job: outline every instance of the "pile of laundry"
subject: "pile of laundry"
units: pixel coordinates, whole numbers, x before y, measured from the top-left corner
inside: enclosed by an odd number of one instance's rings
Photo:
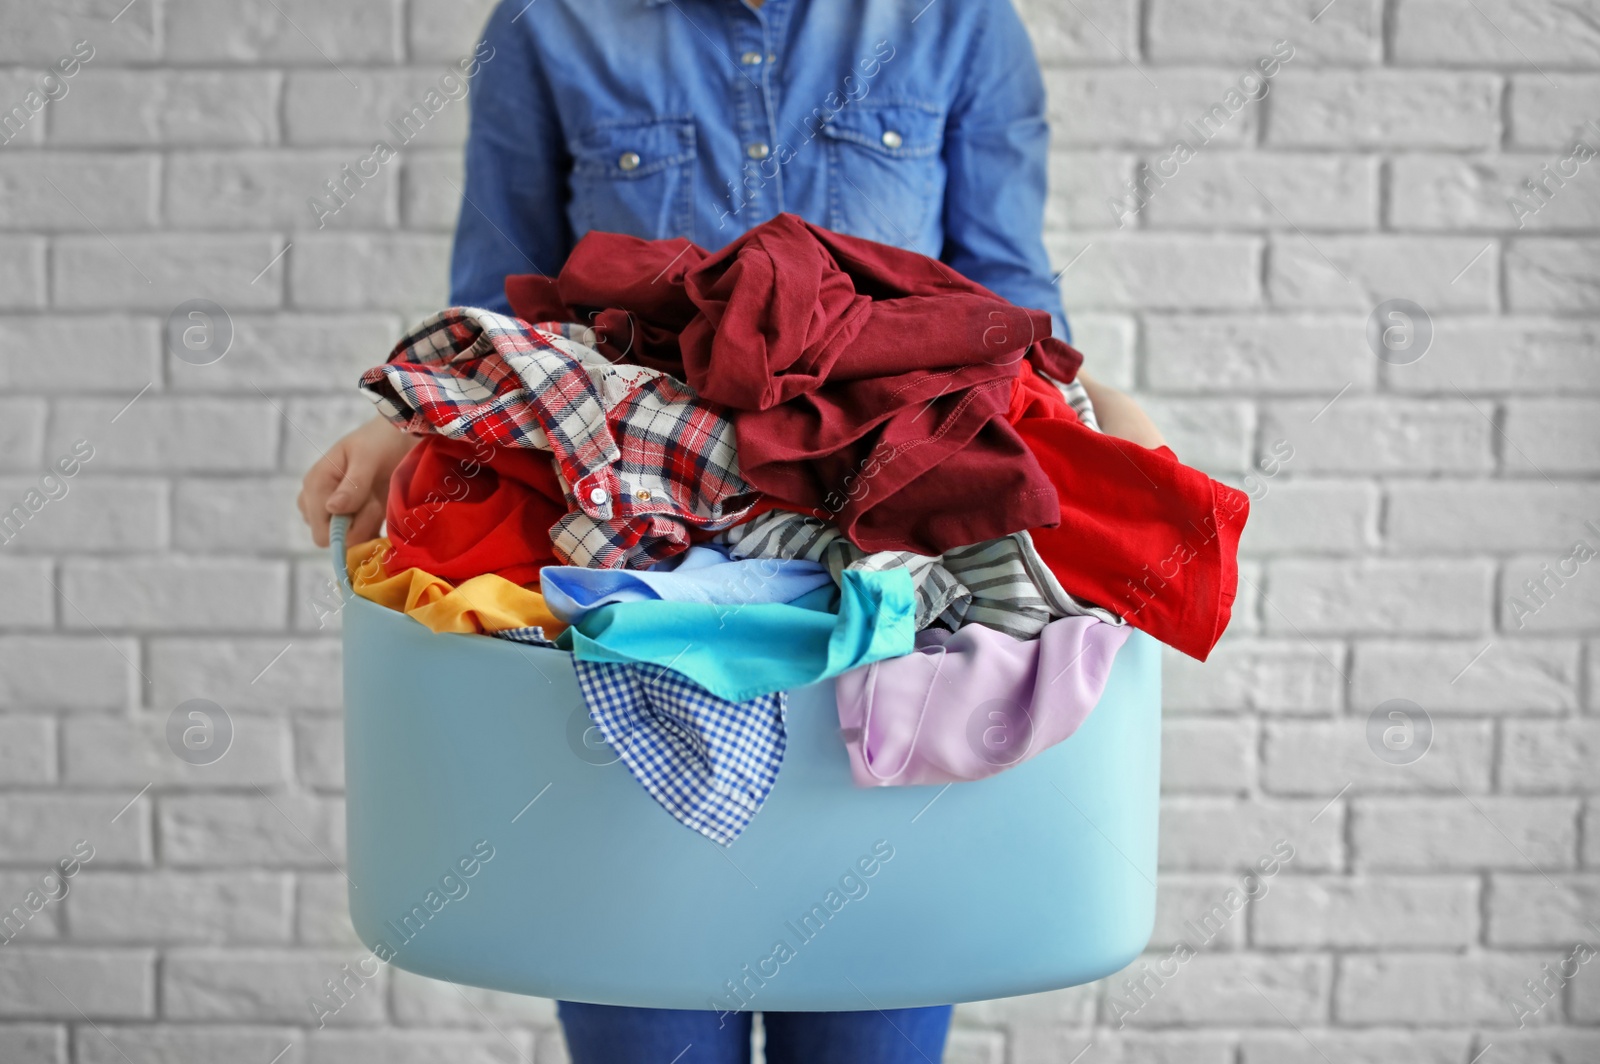
[[[592,721],[646,790],[675,818],[723,845],[735,840],[768,797],[784,757],[787,690],[835,677],[839,723],[858,786],[906,785],[982,779],[1069,737],[1096,704],[1131,626],[1202,660],[1227,626],[1237,585],[1236,545],[1249,509],[1246,496],[1157,451],[1100,433],[1078,373],[1082,355],[1051,333],[1049,314],[1014,306],[933,259],[778,216],[715,254],[688,242],[590,232],[556,277],[507,277],[512,316],[456,306],[420,324],[359,385],[388,420],[421,438],[392,477],[384,538],[349,548],[355,591],[441,632],[479,633],[569,651]]]

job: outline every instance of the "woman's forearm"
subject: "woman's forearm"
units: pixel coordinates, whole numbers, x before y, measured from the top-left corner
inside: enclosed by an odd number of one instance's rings
[[[1162,447],[1166,441],[1157,427],[1136,401],[1121,391],[1096,381],[1087,374],[1080,372],[1078,376],[1088,394],[1100,427],[1108,434],[1132,441],[1148,448]]]

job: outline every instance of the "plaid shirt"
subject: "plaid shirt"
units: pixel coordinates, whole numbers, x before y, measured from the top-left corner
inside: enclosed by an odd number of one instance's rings
[[[733,424],[689,387],[656,369],[613,364],[593,348],[594,334],[586,325],[532,324],[480,309],[457,307],[428,318],[398,343],[386,364],[364,372],[359,384],[384,416],[406,431],[498,445],[550,450],[567,494],[570,512],[550,530],[556,554],[569,564],[599,568],[645,568],[688,549],[688,526],[717,530],[735,523],[760,496],[739,475]]]

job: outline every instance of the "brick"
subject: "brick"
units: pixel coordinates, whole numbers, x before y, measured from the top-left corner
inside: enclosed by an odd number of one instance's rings
[[[144,809],[148,802],[124,809],[134,792],[103,794],[34,794],[15,792],[0,794],[0,853],[4,853],[8,862],[52,863],[72,855],[75,844],[86,841],[93,853],[84,864],[94,863],[97,868],[109,865],[149,863],[151,847]]]
[[[311,548],[310,536],[296,506],[300,480],[283,476],[270,478],[182,479],[175,486],[173,541],[180,550],[197,553],[278,552]]]
[[[22,553],[78,551],[106,552],[159,550],[167,544],[167,485],[163,481],[144,479],[116,479],[80,474],[71,479],[57,479],[67,485],[67,494],[34,517],[20,534],[5,544],[6,549]],[[28,490],[39,488],[38,478],[0,477],[0,499],[20,500]]]
[[[161,990],[165,1017],[177,1020],[307,1023],[323,1015],[313,1008],[313,1001],[329,1001],[330,993],[323,984],[329,979],[344,978],[346,965],[361,978],[356,963],[363,957],[359,951],[234,949],[177,948],[168,951],[163,965]],[[388,973],[382,965],[374,977],[358,987],[352,980],[341,1009],[325,1008],[327,1025],[370,1024],[382,1022]]]
[[[327,192],[324,183],[339,177],[341,165],[350,164],[356,156],[333,151],[297,152],[275,149],[266,151],[184,152],[169,157],[163,194],[164,216],[173,228],[218,229],[266,228],[300,230],[331,228],[386,228],[398,222],[398,180],[391,164],[363,182],[358,175],[336,199]],[[312,200],[329,209],[313,209]]]
[[[1590,11],[1554,0],[1485,0],[1469,15],[1445,0],[1409,0],[1396,12],[1394,48],[1396,58],[1403,62],[1455,64],[1473,63],[1521,66],[1525,64],[1594,64],[1600,61],[1600,31]]]
[[[1135,5],[1123,0],[1090,0],[1077,9],[1055,5],[1042,0],[1017,0],[1016,7],[1028,28],[1036,53],[1046,62],[1096,59],[1111,62],[1121,61],[1138,51],[1138,18]]]
[[[1536,238],[1515,240],[1506,252],[1505,265],[1509,306],[1516,311],[1564,311],[1593,313],[1600,309],[1600,240]]]
[[[87,942],[110,943],[160,942],[166,944],[286,942],[290,929],[290,891],[287,877],[276,873],[197,874],[170,872],[113,873],[87,870],[76,879],[66,901],[71,938]]]
[[[1439,871],[1489,869],[1528,871],[1530,861],[1547,872],[1574,867],[1577,838],[1576,800],[1484,797],[1463,801],[1459,795],[1446,798],[1354,798],[1351,809],[1351,838],[1356,867],[1363,871]]]
[[[1316,877],[1285,875],[1270,882],[1270,892],[1251,907],[1251,944],[1274,949],[1364,949],[1467,948],[1478,942],[1478,880],[1467,877]]]
[[[405,1027],[461,1028],[553,1026],[557,1023],[554,1003],[548,999],[506,993],[474,987],[457,986],[396,969],[392,984],[392,997],[395,1022]]]
[[[401,214],[403,227],[410,231],[452,232],[458,217],[464,185],[464,167],[460,152],[421,152],[407,152],[400,162],[401,180]]]
[[[945,1059],[951,1064],[1006,1064],[1006,1038],[1002,1032],[994,1031],[973,1030],[956,1027],[949,1031],[945,1048]]]
[[[471,53],[495,4],[493,0],[417,0],[409,6],[408,53],[417,59],[451,61]]]
[[[440,1060],[459,1061],[463,1064],[525,1064],[531,1051],[531,1034],[524,1031],[473,1033],[451,1032],[344,1032],[323,1031],[310,1034],[308,1042],[307,1064],[432,1064]]]
[[[167,741],[168,717],[178,709],[161,705],[155,713],[130,719],[76,718],[65,721],[62,728],[66,782],[86,786],[140,786],[150,783],[199,789],[251,785],[275,786],[289,782],[290,741],[288,725],[280,718],[228,713],[233,731],[230,745],[218,760],[206,765],[193,765],[179,758]]]
[[[1455,387],[1467,392],[1505,393],[1600,392],[1600,362],[1593,354],[1600,346],[1600,325],[1592,321],[1552,319],[1459,317],[1454,315],[1434,321],[1436,346],[1450,355],[1448,360],[1426,358],[1405,367],[1389,367],[1387,384],[1395,390],[1454,393]]]
[[[1511,140],[1516,146],[1546,149],[1560,149],[1564,157],[1575,139],[1580,139],[1594,148],[1596,132],[1588,123],[1592,119],[1598,119],[1592,102],[1600,95],[1600,75],[1592,73],[1566,73],[1548,69],[1542,73],[1513,74],[1509,91]]]
[[[1489,157],[1403,156],[1394,160],[1390,216],[1395,225],[1403,229],[1563,230],[1600,228],[1600,183],[1581,170],[1566,181],[1541,171],[1545,165],[1555,169],[1561,156],[1521,154]],[[1525,189],[1524,181],[1548,185],[1548,201]],[[1521,204],[1521,211],[1511,205],[1512,199]],[[1571,171],[1572,164],[1558,168]]]
[[[1161,987],[1149,980],[1144,1005],[1125,1017],[1128,1025],[1253,1026],[1307,1025],[1319,1022],[1327,1013],[1332,981],[1331,964],[1326,957],[1201,953],[1188,960]],[[1102,1022],[1115,1023],[1123,1016],[1122,1008],[1132,1009],[1140,1000],[1127,989],[1130,978],[1140,972],[1125,972],[1113,977],[1102,1005]],[[1159,975],[1162,970],[1152,964],[1149,970]]]
[[[171,0],[165,15],[167,54],[171,60],[208,63],[230,60],[236,63],[289,62],[320,67],[332,64],[383,63],[398,58],[398,6],[379,0],[354,0],[334,6],[303,0]],[[363,70],[351,70],[348,75],[358,84]]]
[[[38,111],[31,110],[30,93],[36,94],[31,102],[35,105],[48,98],[40,91],[43,70],[12,70],[0,72],[0,112],[0,118],[9,117],[9,123],[0,125],[0,145],[15,148],[38,145],[43,142],[45,124],[44,113],[50,109],[50,103],[43,103]],[[14,108],[21,108],[20,116]]]
[[[92,231],[96,228],[110,232],[153,228],[156,220],[157,157],[151,156],[42,152],[0,154],[0,229]]]
[[[411,316],[445,305],[449,239],[443,235],[397,234],[392,236],[369,234],[325,234],[300,238],[289,260],[291,300],[295,307],[344,311],[374,309],[396,310]],[[383,263],[383,269],[373,269],[374,263]]]
[[[1600,721],[1588,720],[1556,721],[1507,721],[1504,726],[1500,774],[1501,788],[1514,793],[1551,794],[1600,791],[1600,780],[1593,768],[1600,761]]]
[[[1181,235],[1123,234],[1093,237],[1089,249],[1063,280],[1063,288],[1073,306],[1100,309],[1166,309],[1255,307],[1261,303],[1259,272],[1260,242],[1252,237],[1227,235],[1206,237]],[[1053,261],[1065,264],[1084,249],[1082,239],[1046,237]]]
[[[51,114],[48,140],[55,145],[119,147],[261,145],[276,143],[279,138],[276,105],[283,76],[273,71],[196,71],[103,69],[88,67],[73,82],[74,105]]]
[[[17,940],[27,944],[58,939],[61,933],[62,879],[57,871],[0,872],[0,945],[8,945]],[[76,881],[68,879],[66,889],[69,897]]]
[[[1503,630],[1520,633],[1577,633],[1593,631],[1600,625],[1600,598],[1595,589],[1600,580],[1600,564],[1593,560],[1580,564],[1568,549],[1546,555],[1518,556],[1505,562],[1500,581],[1499,622]],[[1600,547],[1600,538],[1587,533],[1583,538],[1592,551]],[[1527,589],[1531,582],[1538,594]]]
[[[1152,390],[1237,396],[1242,393],[1330,395],[1351,383],[1355,392],[1370,390],[1377,380],[1377,361],[1364,344],[1366,320],[1358,317],[1226,315],[1153,315],[1144,317],[1147,380]]]
[[[1414,1030],[1337,1030],[1323,1029],[1300,1032],[1246,1032],[1241,1037],[1240,1064],[1327,1064],[1325,1057],[1347,1064],[1458,1064],[1469,1059],[1470,1034]]]
[[[1177,717],[1163,722],[1163,747],[1175,754],[1162,759],[1162,788],[1165,793],[1188,791],[1237,794],[1248,790],[1254,777],[1254,749],[1256,733],[1254,722],[1248,719],[1212,719]]]
[[[457,69],[442,64],[416,68],[363,71],[354,90],[338,72],[325,68],[289,72],[285,90],[286,138],[290,144],[359,147],[363,156],[380,140],[395,150],[423,148],[457,147],[465,137],[467,126],[466,82]]]
[[[175,867],[292,867],[324,871],[344,859],[344,808],[341,800],[282,793],[244,796],[210,795],[163,798],[159,818],[165,863]]]
[[[1493,250],[1473,263],[1488,241],[1480,237],[1388,235],[1369,236],[1274,234],[1268,258],[1267,288],[1273,306],[1298,309],[1343,309],[1369,314],[1380,304],[1393,298],[1409,298],[1435,318],[1447,311],[1485,311],[1495,309],[1498,300]]]
[[[1502,453],[1507,472],[1518,475],[1600,472],[1600,435],[1592,431],[1600,421],[1600,399],[1513,399],[1506,404],[1504,430],[1506,446]]]
[[[1240,878],[1220,875],[1164,875],[1159,880],[1155,926],[1147,950],[1153,953],[1169,953],[1180,941],[1195,950],[1228,950],[1241,948],[1245,942],[1249,904],[1245,887],[1260,892],[1255,880],[1242,886]],[[1234,912],[1234,905],[1244,906]]]
[[[1575,710],[1579,680],[1579,647],[1575,641],[1497,638],[1493,640],[1421,642],[1389,637],[1354,644],[1351,703],[1367,711],[1392,698],[1407,698],[1424,707],[1430,714],[1464,712],[1527,713]]]
[[[1600,1059],[1600,1032],[1564,1029],[1560,1030],[1497,1031],[1479,1036],[1473,1051],[1483,1053],[1483,1045],[1493,1044],[1498,1064],[1576,1064],[1583,1061]],[[1581,981],[1577,994],[1586,993],[1594,981]]]
[[[19,630],[52,628],[55,623],[56,612],[55,603],[56,591],[51,585],[51,562],[44,558],[0,558],[0,586],[6,587],[7,595],[0,599],[0,628]]]
[[[1214,476],[1228,473],[1241,474],[1250,468],[1255,430],[1255,410],[1252,404],[1236,400],[1153,397],[1143,398],[1142,405],[1166,438],[1168,444],[1183,461]]]
[[[1490,945],[1501,948],[1537,947],[1570,948],[1574,942],[1594,942],[1594,930],[1590,925],[1600,899],[1600,876],[1559,875],[1548,879],[1535,873],[1506,873],[1491,875],[1487,896],[1487,940]]]
[[[1025,1028],[1015,1031],[1010,1040],[1012,1054],[1006,1064],[1062,1064],[1081,1052],[1083,1061],[1093,1060],[1098,1064],[1235,1064],[1235,1036],[1227,1032],[1199,1030],[1141,1031],[1131,1028],[1119,1031],[1101,1027],[1093,1029],[1047,1028]]]
[[[131,639],[108,639],[97,634],[82,635],[0,636],[0,707],[8,710],[37,708],[112,709],[127,706],[131,695],[138,649]]]
[[[1241,554],[1315,553],[1358,554],[1368,550],[1374,539],[1379,494],[1375,486],[1361,483],[1313,480],[1264,479],[1258,470],[1243,486],[1247,490],[1257,488],[1240,546]]]
[[[1600,516],[1600,487],[1575,481],[1551,483],[1535,478],[1523,481],[1465,481],[1389,482],[1385,539],[1393,550],[1402,552],[1457,553],[1505,552],[1539,550],[1563,558],[1575,540],[1586,535],[1585,522]]]
[[[344,770],[343,721],[337,717],[305,717],[294,722],[295,759],[298,777],[303,786],[315,790],[342,791],[344,786]]]
[[[1507,1003],[1522,998],[1522,981],[1538,974],[1540,963],[1554,957],[1531,954],[1370,955],[1352,954],[1342,958],[1340,976],[1335,989],[1335,1013],[1341,1022],[1360,1025],[1383,1023],[1461,1027],[1475,1024],[1504,1025],[1514,1017]]]
[[[1302,70],[1277,80],[1266,140],[1274,146],[1338,148],[1368,147],[1472,149],[1499,145],[1501,79],[1491,74],[1468,72],[1376,70]]]
[[[349,884],[339,874],[302,872],[296,876],[295,912],[295,938],[297,942],[315,945],[334,945],[361,948],[361,943],[351,923],[348,900]],[[397,982],[405,974],[396,969],[394,976]]]
[[[1133,389],[1135,376],[1134,364],[1135,328],[1132,320],[1126,316],[1088,313],[1080,314],[1074,313],[1069,322],[1072,334],[1071,341],[1085,356],[1083,371],[1088,373],[1096,380],[1121,389]]]
[[[1052,142],[1059,147],[1096,146],[1144,146],[1169,151],[1181,137],[1192,145],[1211,138],[1202,148],[1255,143],[1260,125],[1260,103],[1247,103],[1236,113],[1229,113],[1223,96],[1234,88],[1240,73],[1230,69],[1160,69],[1158,85],[1145,72],[1121,66],[1098,68],[1046,69],[1044,76],[1048,94]],[[1221,114],[1202,126],[1201,119],[1221,107]],[[1194,122],[1201,132],[1191,129],[1187,123]]]
[[[169,355],[166,369],[173,390],[254,395],[254,387],[276,396],[294,392],[322,394],[351,391],[363,370],[382,363],[401,334],[400,321],[393,316],[376,314],[303,314],[266,316],[242,314],[232,317],[233,341],[225,357],[205,366],[191,365]]]
[[[59,392],[77,394],[92,390],[130,395],[159,377],[159,324],[155,319],[85,314],[72,317],[72,345],[60,344],[62,323],[59,317],[44,315],[18,315],[5,317],[0,332],[0,384],[13,392]]]
[[[1247,870],[1259,860],[1272,854],[1275,845],[1285,841],[1295,848],[1295,855],[1283,864],[1298,873],[1336,869],[1342,865],[1341,810],[1336,806],[1323,811],[1326,800],[1298,801],[1187,797],[1175,797],[1162,802],[1161,869],[1177,871]]]
[[[270,1062],[277,1053],[285,1064],[297,1064],[304,1059],[303,1033],[287,1028],[168,1025],[103,1025],[100,1032],[80,1037],[77,1042],[77,1064],[210,1064],[215,1061],[249,1061]]]
[[[1175,653],[1163,657],[1163,682],[1164,708],[1180,712],[1246,711],[1308,713],[1337,711],[1342,705],[1345,682],[1342,676],[1344,651],[1331,641],[1305,642],[1298,640],[1240,640],[1222,641],[1205,664]]]
[[[966,1003],[962,1007],[963,1021],[986,1026],[997,1026],[1018,1029],[1049,1024],[1085,1027],[1092,1023],[1095,1012],[1097,989],[1090,984],[1050,992],[979,1002]]]
[[[1442,720],[1434,724],[1426,753],[1408,765],[1394,765],[1379,758],[1369,746],[1366,713],[1332,722],[1274,721],[1265,723],[1260,767],[1262,790],[1273,794],[1306,796],[1331,795],[1351,784],[1359,793],[1428,791],[1454,794],[1456,786],[1474,794],[1490,790],[1494,745],[1492,723],[1485,721]]]
[[[51,1026],[39,1024],[13,1024],[0,1029],[0,1057],[13,1064],[67,1064],[67,1028],[63,1026]]]
[[[1489,562],[1407,560],[1389,561],[1285,560],[1270,563],[1267,599],[1278,608],[1266,612],[1267,631],[1287,636],[1299,632],[1312,635],[1377,628],[1396,634],[1465,635],[1484,631],[1490,616],[1492,571]]]
[[[0,398],[0,466],[32,470],[42,465],[48,407],[42,400],[27,398]],[[41,501],[40,506],[48,504]]]
[[[164,558],[105,562],[83,558],[65,563],[62,578],[62,592],[77,608],[65,616],[69,628],[122,628],[146,631],[177,628],[222,631],[262,630],[281,627],[287,614],[287,569],[279,562],[239,559]]]
[[[0,63],[34,63],[53,66],[59,58],[72,57],[75,42],[88,41],[93,50],[88,67],[79,69],[79,77],[95,64],[158,59],[159,51],[154,25],[156,16],[152,5],[135,5],[113,22],[126,0],[92,0],[43,8],[23,0],[0,1],[0,20],[8,29],[0,45]],[[90,54],[88,49],[80,49],[79,58]]]
[[[86,439],[95,449],[93,471],[185,472],[198,471],[232,472],[270,469],[276,457],[280,415],[271,402],[257,398],[168,397],[148,394],[135,398],[64,400],[57,404],[45,450],[54,455],[66,454],[77,439]]]
[[[1425,472],[1486,473],[1493,469],[1494,426],[1486,412],[1467,401],[1452,399],[1439,400],[1368,398],[1346,394],[1340,398],[1277,401],[1266,404],[1261,421],[1261,438],[1268,440],[1286,439],[1295,449],[1292,467],[1295,473],[1382,473],[1410,474]]]
[[[1379,214],[1379,161],[1367,156],[1241,151],[1202,152],[1157,188],[1154,179],[1141,173],[1139,181],[1148,188],[1148,206],[1143,210],[1150,225],[1160,229],[1228,227],[1283,230],[1298,226],[1320,230],[1365,230],[1375,228]],[[1145,160],[1159,179],[1173,164],[1160,162],[1162,156],[1151,155]]]
[[[34,309],[45,305],[45,240],[34,237],[0,235],[0,310]]]
[[[1303,64],[1328,63],[1358,65],[1382,60],[1382,5],[1374,0],[1363,0],[1346,6],[1343,2],[1322,12],[1314,27],[1307,24],[1311,12],[1287,0],[1251,4],[1237,0],[1217,4],[1204,11],[1175,0],[1156,0],[1149,12],[1149,58],[1163,62],[1228,60],[1249,69],[1259,59],[1272,57],[1274,43],[1286,39],[1294,49],[1285,68],[1296,70]]]
[[[153,682],[151,704],[175,705],[189,697],[207,697],[234,710],[338,709],[342,707],[342,673],[338,640],[283,636],[264,638],[158,638],[151,641],[147,671]]]
[[[1119,229],[1135,225],[1138,221],[1128,210],[1126,183],[1134,178],[1135,157],[1129,153],[1079,151],[1052,154],[1049,160],[1050,195],[1046,209],[1046,230],[1074,236],[1079,230]]]
[[[21,946],[0,951],[0,1018],[84,1020],[144,1018],[154,1016],[154,952],[146,950],[72,949],[38,946]]]
[[[57,306],[90,310],[141,309],[167,314],[186,300],[207,297],[231,311],[277,306],[280,292],[275,271],[254,280],[282,249],[274,236],[193,233],[187,234],[162,233],[118,236],[114,247],[98,234],[66,236],[56,238],[51,284]],[[0,242],[0,275],[4,271],[5,245]]]
[[[28,716],[24,717],[0,717],[0,783],[7,785],[52,783],[56,780],[57,749],[54,718]]]

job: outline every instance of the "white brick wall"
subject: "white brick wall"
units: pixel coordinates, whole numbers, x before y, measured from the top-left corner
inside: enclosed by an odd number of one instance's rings
[[[1020,0],[1046,69],[1055,135],[1048,243],[1066,272],[1066,302],[1095,373],[1140,393],[1188,459],[1233,482],[1258,484],[1236,626],[1208,665],[1169,659],[1161,912],[1149,959],[1164,955],[1278,838],[1297,852],[1263,894],[1119,1028],[1123,981],[961,1008],[948,1059],[969,1064],[1567,1063],[1600,1060],[1600,966],[1588,966],[1520,1031],[1509,1003],[1600,920],[1600,567],[1586,566],[1520,625],[1505,601],[1600,523],[1600,159],[1588,163],[1521,227],[1504,201],[1600,121],[1600,8],[1591,0]],[[71,893],[0,951],[0,1061],[10,1064],[196,1064],[208,1062],[555,1064],[565,1059],[550,1002],[472,991],[471,999],[395,970],[319,1032],[304,1002],[327,972],[358,953],[328,856],[344,853],[337,648],[309,608],[323,570],[291,507],[304,464],[366,408],[347,388],[409,320],[442,300],[465,108],[455,107],[318,232],[303,201],[474,37],[489,0],[77,0],[59,5],[0,0],[0,110],[20,100],[37,74],[86,38],[96,56],[0,155],[0,504],[10,507],[81,437],[95,457],[0,553],[0,896],[9,905],[80,837],[97,848]],[[1270,88],[1120,228],[1107,202],[1281,37],[1296,47]],[[238,728],[227,788],[170,756],[161,731],[173,705],[199,695],[226,706]],[[161,322],[176,303],[201,296],[227,306],[236,332],[229,356],[200,368],[164,353]],[[1431,312],[1433,349],[1409,367],[1381,363],[1364,339],[1374,306],[1403,296]],[[1431,713],[1434,746],[1420,763],[1387,765],[1366,744],[1368,714],[1399,697]],[[1283,439],[1294,453],[1271,478],[1255,468]]]

